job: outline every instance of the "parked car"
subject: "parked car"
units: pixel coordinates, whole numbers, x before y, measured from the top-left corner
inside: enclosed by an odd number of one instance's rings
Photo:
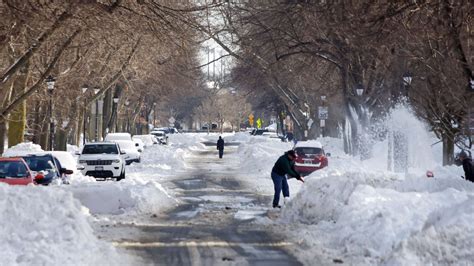
[[[36,181],[38,181],[44,177],[42,174],[36,174],[31,171],[25,161],[20,157],[11,157],[9,158],[0,158],[0,182],[9,184],[10,185],[23,185],[36,184]]]
[[[141,157],[140,153],[137,149],[135,142],[131,141],[123,140],[115,140],[117,141],[112,141],[119,145],[121,151],[125,152],[124,158],[125,158],[126,165],[129,165],[134,162],[140,163],[141,161]]]
[[[260,136],[264,134],[265,132],[269,132],[269,130],[267,129],[255,129],[249,134],[256,136]]]
[[[168,142],[168,137],[164,131],[159,130],[157,131],[152,131],[151,134],[154,135],[157,140],[158,140],[160,144],[167,144]]]
[[[155,137],[155,136],[150,134],[148,135],[135,135],[131,138],[134,139],[138,139],[142,140],[145,146],[145,147],[149,147],[155,144],[159,144],[159,142]]]
[[[35,152],[22,157],[27,164],[31,171],[42,174],[45,177],[36,181],[37,184],[45,185],[56,184],[65,184],[69,183],[68,175],[73,174],[73,171],[62,166],[60,162],[57,157],[50,152]]]
[[[135,144],[136,148],[138,151],[139,152],[143,152],[145,148],[145,144],[144,143],[141,139],[133,138],[132,139],[132,140]]]
[[[107,142],[119,140],[125,140],[132,141],[132,138],[130,133],[126,133],[120,132],[122,133],[108,133],[105,138],[106,143]]]
[[[84,175],[92,176],[96,178],[114,178],[118,181],[125,178],[125,159],[121,157],[126,154],[120,148],[118,144],[113,142],[96,142],[86,144],[79,155],[79,163],[78,170],[81,170]]]
[[[300,141],[295,145],[294,149],[297,156],[295,162],[295,169],[302,174],[306,175],[310,174],[315,171],[323,168],[328,166],[328,157],[330,154],[326,154],[321,143],[317,141]]]

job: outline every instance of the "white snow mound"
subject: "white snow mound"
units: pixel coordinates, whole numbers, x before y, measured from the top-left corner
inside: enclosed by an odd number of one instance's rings
[[[156,214],[173,206],[177,203],[176,199],[170,196],[160,184],[154,181],[130,180],[125,179],[119,182],[104,182],[86,183],[79,185],[73,185],[67,189],[73,193],[74,197],[78,199],[93,214],[114,214],[114,215],[127,213],[128,214],[147,214],[152,213]]]
[[[474,184],[458,179],[431,179],[419,177],[400,179],[397,175],[379,172],[342,172],[334,170],[322,170],[306,178],[306,183],[295,197],[282,211],[281,221],[285,223],[291,222],[307,224],[314,231],[302,230],[300,234],[308,243],[319,241],[326,247],[335,250],[340,256],[350,258],[352,263],[408,265],[421,265],[433,263],[448,264],[452,263],[465,264],[474,261],[474,255],[465,248],[474,246],[474,215],[472,202],[474,198]]]
[[[20,143],[7,149],[3,154],[3,157],[12,157],[23,156],[27,155],[31,153],[40,152],[44,151],[43,150],[40,145],[34,144],[31,142],[26,142],[24,143]]]
[[[78,201],[73,198],[71,193],[59,190],[54,190],[50,188],[29,186],[25,187],[11,186],[0,184],[0,196],[3,200],[0,204],[0,214],[2,222],[0,229],[0,256],[2,260],[2,265],[116,265],[124,260],[111,245],[101,241],[96,238],[87,220],[86,214]]]

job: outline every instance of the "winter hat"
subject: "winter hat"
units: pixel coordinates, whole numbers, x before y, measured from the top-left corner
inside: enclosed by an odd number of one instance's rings
[[[286,152],[287,154],[292,156],[295,157],[296,157],[296,154],[294,150],[290,150]]]
[[[468,157],[467,153],[463,150],[458,154],[458,158],[459,157],[467,158]]]

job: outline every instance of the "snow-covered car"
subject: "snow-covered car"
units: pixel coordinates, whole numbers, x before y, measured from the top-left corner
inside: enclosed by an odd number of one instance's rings
[[[138,139],[142,140],[145,146],[145,147],[149,147],[155,144],[159,144],[158,140],[153,135],[149,134],[150,135],[135,135],[134,134],[133,139]]]
[[[132,138],[130,133],[126,133],[120,132],[122,133],[108,133],[105,138],[106,143],[107,142],[120,140],[131,141],[132,141]]]
[[[323,168],[328,166],[328,157],[324,151],[322,144],[318,141],[299,141],[293,149],[295,150],[297,156],[295,162],[295,169],[303,175],[307,175],[315,171]]]
[[[115,140],[117,141],[112,141],[119,145],[121,152],[125,152],[124,157],[127,166],[134,162],[140,163],[141,161],[141,157],[140,153],[137,149],[135,142],[131,141],[123,140]]]
[[[10,158],[0,158],[0,182],[9,184],[10,185],[22,185],[35,184],[37,179],[38,181],[44,177],[44,176],[40,174],[36,174],[31,171],[26,163],[22,158],[18,157],[14,157]]]
[[[84,175],[92,176],[96,178],[114,178],[118,181],[125,178],[125,160],[121,157],[126,153],[122,152],[118,144],[111,142],[97,142],[95,143],[89,143],[84,146],[81,153],[79,155],[79,163],[78,170],[81,170]]]
[[[27,155],[22,157],[25,161],[31,170],[36,174],[40,174],[45,177],[36,181],[37,184],[45,185],[56,184],[56,185],[69,183],[69,175],[73,174],[73,171],[63,166],[56,156],[51,152],[46,151],[44,152],[39,152],[31,153]]]
[[[132,138],[132,140],[135,144],[136,148],[139,152],[143,152],[145,148],[145,146],[144,142],[140,139],[136,138]]]
[[[155,137],[159,142],[161,144],[167,144],[168,140],[168,136],[166,135],[165,131],[159,130],[155,130],[157,131],[152,131],[151,134],[155,136]]]

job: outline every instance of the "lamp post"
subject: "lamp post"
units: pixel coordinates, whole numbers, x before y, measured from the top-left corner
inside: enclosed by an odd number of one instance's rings
[[[85,95],[86,91],[87,93],[88,87],[85,83],[82,87],[82,91],[84,100],[83,113],[83,147],[86,143],[86,125],[87,115],[86,117],[87,111],[86,113],[87,108],[86,106],[87,104]]]
[[[321,95],[321,99],[322,105],[321,103],[322,108],[319,110],[321,110],[319,113],[320,122],[321,132],[321,138],[325,136],[324,132],[326,124],[325,122],[328,118],[327,116],[328,114],[326,104],[327,96],[325,95]]]
[[[156,105],[157,105],[155,101],[153,104],[153,128],[157,127],[156,126]]]
[[[115,117],[115,131],[117,131],[118,113],[118,105],[119,99],[118,97],[114,97],[113,100],[114,105]]]
[[[126,132],[130,132],[130,125],[129,112],[129,108],[130,102],[128,99],[125,101],[126,111],[126,116],[127,120],[126,129],[125,127]]]
[[[53,108],[53,96],[55,81],[56,81],[55,78],[50,75],[49,75],[46,80],[47,87],[50,100],[50,109],[49,107],[50,115],[50,127],[49,146],[49,150],[53,151],[54,133],[54,127]]]
[[[411,85],[412,79],[412,74],[409,72],[405,72],[403,76],[403,83],[405,90],[405,97],[408,98],[409,86]]]
[[[95,134],[94,139],[97,143],[98,139],[98,121],[99,111],[98,113],[99,106],[98,99],[96,99],[95,102]],[[94,88],[94,94],[97,95],[97,94],[100,90],[101,89],[97,88],[98,87]]]

